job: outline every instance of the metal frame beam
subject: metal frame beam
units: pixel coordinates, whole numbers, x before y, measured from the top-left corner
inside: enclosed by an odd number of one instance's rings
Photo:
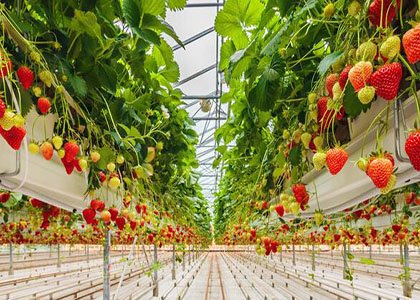
[[[214,26],[213,26],[189,38],[182,42],[183,45],[185,46],[207,35],[213,32],[214,32]],[[172,49],[174,51],[175,51],[181,48],[181,46],[177,44],[178,45],[173,46]]]
[[[175,88],[192,80],[212,70],[217,68],[217,64],[214,64],[201,70],[181,80],[173,85]]]
[[[212,7],[222,7],[223,5],[223,3],[190,3],[192,4],[188,4],[184,7],[189,8],[195,8]]]

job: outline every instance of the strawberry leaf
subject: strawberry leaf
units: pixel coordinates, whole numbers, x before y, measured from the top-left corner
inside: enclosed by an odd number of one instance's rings
[[[318,71],[321,76],[324,76],[327,72],[331,65],[335,63],[344,53],[343,51],[337,51],[328,55],[320,62],[318,67]]]

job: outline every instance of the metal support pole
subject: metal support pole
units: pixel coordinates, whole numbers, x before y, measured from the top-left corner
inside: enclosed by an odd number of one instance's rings
[[[403,296],[411,298],[412,296],[412,287],[410,281],[410,271],[409,258],[409,254],[408,243],[404,244],[404,275],[403,292]]]
[[[188,248],[189,248],[188,259],[188,265],[191,266],[191,245],[189,245]]]
[[[313,243],[312,245],[312,251],[311,255],[312,267],[312,271],[315,271],[315,247]]]
[[[183,259],[182,260],[183,266],[182,267],[184,272],[185,270],[185,248],[183,251]]]
[[[58,242],[57,247],[57,268],[60,268],[61,266],[60,250],[60,245]]]
[[[109,257],[110,259],[111,235],[111,231],[107,229],[106,228],[105,235],[105,240],[103,248],[103,299],[106,300],[110,300],[110,262]]]
[[[158,297],[159,292],[158,281],[158,272],[156,268],[155,267],[153,275],[154,281],[153,279],[155,286],[154,284],[153,293],[153,297]],[[156,265],[158,262],[158,257],[157,246],[158,245],[154,244],[154,264]]]
[[[292,262],[294,266],[296,265],[295,254],[295,246],[296,245],[292,244]]]
[[[176,280],[176,265],[175,248],[175,244],[173,244],[172,251],[172,280]]]
[[[89,245],[87,244],[85,245],[85,249],[87,262],[88,264],[90,259],[89,254]]]
[[[347,249],[345,241],[343,244],[343,261],[344,265],[343,272],[343,279],[346,279],[347,275],[348,266],[347,265]]]
[[[10,240],[9,245],[9,270],[8,274],[10,275],[14,275],[13,258],[13,244]]]
[[[281,248],[280,251],[280,262],[284,261],[283,260],[283,248]]]
[[[404,265],[404,260],[403,245],[401,244],[399,244],[400,260],[400,265]]]

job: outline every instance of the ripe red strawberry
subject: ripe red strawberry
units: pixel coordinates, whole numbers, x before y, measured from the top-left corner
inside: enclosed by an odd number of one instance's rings
[[[327,76],[325,83],[325,87],[327,91],[329,97],[333,97],[333,88],[334,84],[338,81],[339,77],[337,73],[332,73]]]
[[[283,217],[284,213],[284,209],[283,205],[279,204],[275,207],[275,209],[276,211],[279,216],[279,217]]]
[[[90,204],[91,208],[93,208],[95,210],[100,212],[104,210],[105,208],[105,203],[102,201],[98,199],[95,199],[91,200]]]
[[[34,80],[34,74],[32,70],[25,66],[21,66],[17,71],[17,75],[24,89],[24,90],[28,90],[32,85]]]
[[[403,39],[403,44],[407,59],[411,64],[414,64],[420,61],[420,23],[413,28],[409,30],[404,34]]]
[[[332,175],[337,175],[335,174],[339,173],[346,163],[348,159],[348,155],[346,151],[343,148],[339,147],[334,147],[336,148],[329,149],[326,154],[326,163],[329,170]]]
[[[33,198],[32,197],[30,201],[32,206],[36,208],[44,208],[46,205],[47,204],[37,199]]]
[[[348,76],[349,72],[352,68],[353,66],[351,65],[349,65],[345,67],[340,74],[338,81],[341,89],[344,90],[345,87],[348,80]]]
[[[66,173],[69,175],[71,175],[74,169],[74,165],[73,161],[69,163],[70,162],[67,162],[63,157],[61,160],[66,170]]]
[[[329,110],[327,106],[329,98],[327,97],[322,97],[318,100],[317,105],[318,112],[317,119],[319,124],[320,122],[321,126],[321,131],[323,131],[328,128],[331,124],[333,118],[334,112],[334,111],[330,109]]]
[[[351,68],[349,72],[348,77],[355,91],[357,92],[364,87],[369,80],[371,76],[373,71],[373,67],[371,63],[366,61],[361,61]]]
[[[40,97],[37,102],[38,108],[41,113],[42,114],[44,115],[48,113],[51,107],[51,104],[48,98],[44,97]]]
[[[377,188],[382,188],[386,187],[390,177],[392,174],[393,169],[391,161],[388,159],[379,157],[374,159],[370,162],[367,170],[367,174],[371,179],[374,184]]]
[[[79,147],[75,141],[70,141],[66,143],[65,143],[64,147],[65,153],[64,160],[68,163],[73,163],[79,151]]]
[[[402,80],[402,67],[400,63],[394,62],[395,63],[388,64],[380,67],[377,71],[373,73],[370,79],[370,83],[376,90],[376,94],[386,100],[393,100],[397,96],[401,80]]]
[[[9,145],[15,150],[19,150],[21,146],[21,144],[23,140],[26,135],[26,131],[24,127],[17,127],[13,126],[9,131],[5,131],[4,129],[0,127],[0,133]]]
[[[135,230],[137,226],[137,222],[135,220],[131,220],[133,221],[130,221],[130,228],[134,231]]]
[[[75,168],[77,171],[78,172],[82,172],[82,169],[79,162],[79,159],[75,158],[73,161],[73,164]]]
[[[420,171],[420,130],[416,130],[411,133],[408,137],[405,144],[405,150],[409,158],[412,165],[415,170]]]
[[[307,193],[305,185],[301,184],[294,184],[292,187],[292,191],[296,200],[299,204],[304,204],[304,205],[308,203],[309,197],[308,193]]]
[[[4,115],[6,110],[6,105],[4,101],[2,101],[4,100],[0,98],[0,118],[3,118]]]
[[[40,150],[40,151],[43,156],[46,160],[51,160],[51,159],[53,155],[53,148],[52,144],[48,142],[45,142],[41,145]]]
[[[114,207],[110,207],[108,211],[110,212],[111,216],[111,220],[114,221],[115,221],[119,213],[118,209]]]
[[[6,192],[5,193],[1,193],[0,196],[0,203],[6,203],[10,198],[10,193]]]
[[[120,230],[123,230],[126,222],[126,219],[124,217],[120,216],[118,216],[115,221],[115,222],[117,226]]]
[[[371,4],[369,8],[369,14],[368,12],[369,19],[372,24],[377,27],[387,27],[388,25],[396,15],[396,7],[393,5],[392,0],[374,0]],[[399,9],[400,6],[400,0],[397,0],[397,5]]]
[[[90,208],[85,208],[82,213],[85,220],[87,224],[93,224],[93,221],[96,215],[96,213],[94,209]]]

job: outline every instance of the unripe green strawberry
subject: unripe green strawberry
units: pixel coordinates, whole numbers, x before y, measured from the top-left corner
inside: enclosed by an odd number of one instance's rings
[[[280,200],[281,202],[286,201],[286,203],[289,199],[289,195],[285,194],[286,193],[281,193],[280,196]]]
[[[28,149],[30,153],[34,154],[38,154],[40,149],[39,145],[33,142],[32,142],[28,145]]]
[[[290,136],[290,132],[286,129],[284,130],[282,135],[283,139],[287,140]]]
[[[320,136],[318,136],[314,138],[314,142],[313,140],[315,146],[317,150],[321,150],[323,146],[323,138]]]
[[[47,87],[51,87],[52,83],[52,75],[49,71],[45,70],[44,70],[39,73],[39,78]]]
[[[331,18],[334,15],[335,11],[335,7],[333,3],[328,3],[324,8],[323,14],[324,12],[324,17],[327,19]]]
[[[316,103],[317,98],[317,94],[315,93],[309,93],[308,96],[308,101],[311,105],[312,104]]]
[[[22,115],[18,114],[14,114],[16,115],[14,116],[13,120],[15,127],[23,127],[25,124],[25,120]]]
[[[310,133],[306,132],[301,135],[301,139],[302,143],[306,149],[309,148],[309,145],[312,138],[312,135]]]
[[[81,170],[84,171],[86,171],[87,167],[87,160],[84,158],[80,158],[78,162]]]
[[[37,87],[33,87],[32,90],[34,94],[36,97],[40,97],[42,95],[42,91],[40,87],[36,86]]]
[[[116,162],[119,164],[123,164],[125,160],[123,155],[118,155],[116,159]]]
[[[33,51],[30,53],[30,57],[33,62],[38,63],[41,61],[41,57],[39,53],[35,51]]]
[[[397,179],[396,175],[392,174],[389,179],[387,185],[383,188],[381,188],[381,194],[387,194],[394,189],[395,185],[396,185]]]
[[[6,109],[3,118],[0,119],[0,126],[4,129],[2,130],[8,131],[15,125],[14,122],[15,113],[10,110],[11,109]]]
[[[373,99],[375,95],[375,88],[371,86],[366,86],[362,88],[361,88],[358,93],[358,97],[359,101],[363,104],[367,104],[371,102]]]
[[[65,154],[65,150],[63,149],[61,149],[57,151],[57,153],[60,159],[64,158]]]
[[[62,137],[58,136],[54,136],[52,139],[52,144],[55,146],[53,147],[57,150],[60,150],[63,144],[63,140]]]
[[[348,12],[350,16],[356,17],[359,13],[362,7],[358,0],[354,0],[349,4],[348,8]]]
[[[158,151],[162,151],[164,146],[163,142],[158,142],[156,145],[156,150]]]
[[[316,170],[320,170],[325,166],[326,162],[326,153],[320,152],[316,152],[313,157],[313,161],[314,167]]]
[[[117,177],[112,177],[109,181],[108,183],[111,188],[113,189],[117,189],[120,185],[121,183],[119,178]]]
[[[361,158],[356,162],[357,166],[361,171],[366,172],[367,168],[369,163],[367,159],[363,158]]]
[[[300,207],[299,203],[295,202],[294,202],[289,205],[289,206],[291,213],[297,215],[299,213]]]
[[[332,89],[333,99],[334,101],[338,100],[342,97],[343,93],[342,88],[341,90],[340,83],[338,82],[336,82],[333,87]]]
[[[115,163],[111,162],[107,164],[107,169],[109,172],[113,172],[114,171],[116,167]]]
[[[314,215],[314,219],[317,226],[321,225],[323,221],[324,217],[322,213],[320,212],[316,212]]]
[[[401,46],[401,42],[399,37],[397,36],[392,36],[388,38],[382,43],[382,44],[380,48],[380,54],[386,58],[391,59],[392,59],[397,56],[400,52]]]
[[[377,54],[377,46],[372,41],[368,41],[363,43],[358,47],[358,48],[356,52],[356,57],[360,60],[369,61],[373,61]]]

